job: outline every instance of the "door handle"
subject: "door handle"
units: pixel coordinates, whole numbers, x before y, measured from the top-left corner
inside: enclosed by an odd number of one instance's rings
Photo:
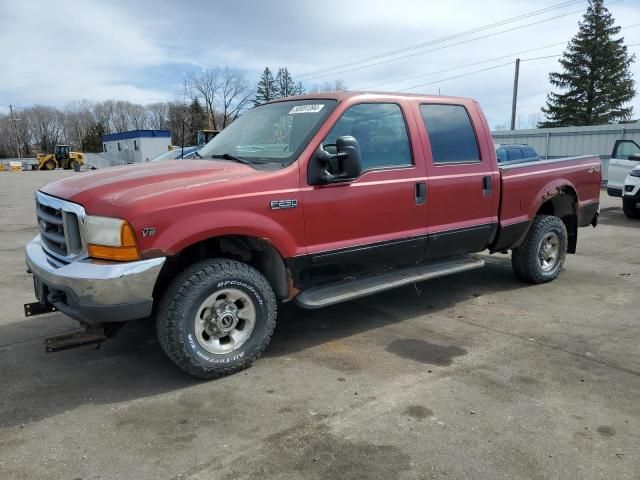
[[[415,184],[415,201],[416,205],[421,205],[426,203],[426,183],[424,182],[419,182]]]
[[[492,176],[484,176],[482,180],[483,196],[490,196],[492,193]]]

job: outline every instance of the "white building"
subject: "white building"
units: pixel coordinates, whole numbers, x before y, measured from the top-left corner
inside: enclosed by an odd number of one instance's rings
[[[105,135],[102,137],[103,149],[103,153],[117,164],[144,162],[152,159],[168,150],[171,145],[171,138],[170,131],[166,130],[133,130],[131,131]]]

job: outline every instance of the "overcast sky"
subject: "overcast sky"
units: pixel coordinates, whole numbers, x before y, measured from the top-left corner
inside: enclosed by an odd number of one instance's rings
[[[256,81],[262,68],[287,66],[295,79],[303,78],[307,87],[325,80],[342,79],[350,90],[373,86],[377,90],[393,91],[433,82],[522,59],[561,54],[564,45],[548,46],[567,41],[577,30],[577,24],[586,6],[586,1],[393,56],[381,57],[377,62],[411,54],[408,58],[344,72],[350,67],[336,68],[316,78],[304,74],[438,39],[567,2],[559,0],[469,0],[447,1],[423,0],[324,0],[320,2],[287,0],[181,1],[60,1],[0,0],[0,111],[6,111],[10,103],[21,108],[38,102],[61,107],[68,101],[86,98],[92,100],[121,99],[144,103],[179,99],[185,70],[226,66],[245,70],[249,78]],[[490,70],[415,88],[409,91],[474,97],[481,102],[493,127],[509,122],[514,65],[510,64]],[[539,112],[549,88],[547,74],[557,67],[557,57],[522,62],[518,110],[524,124]],[[610,0],[609,7],[620,27],[640,24],[640,0]],[[640,25],[622,30],[627,44],[640,44]],[[640,58],[632,67],[636,82],[640,81]],[[504,58],[463,68],[454,68],[499,57]],[[497,33],[534,22],[540,23],[503,33]],[[635,115],[640,115],[638,96],[634,101]],[[640,57],[640,45],[629,48]],[[468,43],[442,48],[463,41]]]

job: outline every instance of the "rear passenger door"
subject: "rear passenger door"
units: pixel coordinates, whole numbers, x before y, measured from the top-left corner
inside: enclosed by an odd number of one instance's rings
[[[454,256],[483,250],[490,243],[497,228],[500,177],[495,165],[495,151],[483,116],[474,104],[469,105],[424,103],[419,106],[427,172],[427,204],[429,212],[429,234],[425,258],[432,259]]]

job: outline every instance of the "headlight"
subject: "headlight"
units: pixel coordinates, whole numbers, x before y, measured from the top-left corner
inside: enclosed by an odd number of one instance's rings
[[[629,175],[636,177],[640,177],[640,169],[636,168],[630,171]]]
[[[124,261],[136,260],[140,258],[134,233],[132,228],[125,220],[107,217],[93,216],[90,215],[86,217],[86,238],[88,246],[88,253],[90,257],[101,259]]]

